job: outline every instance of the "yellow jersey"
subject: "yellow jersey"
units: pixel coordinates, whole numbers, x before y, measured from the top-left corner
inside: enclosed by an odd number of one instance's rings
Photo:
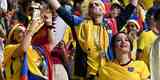
[[[156,39],[157,39],[158,36],[152,31],[147,31],[149,32],[142,32],[139,38],[137,44],[138,42],[137,47],[137,48],[142,50],[143,56],[141,60],[143,60],[149,67],[149,55],[151,47]]]

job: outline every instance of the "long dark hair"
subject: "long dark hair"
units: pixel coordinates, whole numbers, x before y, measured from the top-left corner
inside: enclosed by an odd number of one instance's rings
[[[130,51],[134,50],[133,49],[133,45],[130,39],[129,38],[127,33],[123,32],[120,32],[116,34],[112,37],[111,42],[111,44],[113,55],[114,60],[116,58],[116,54],[114,49],[117,36],[120,34],[125,34],[127,37],[129,41],[130,45]]]

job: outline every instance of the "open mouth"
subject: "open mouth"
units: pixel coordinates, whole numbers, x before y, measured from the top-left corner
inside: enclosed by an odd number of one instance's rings
[[[124,44],[119,46],[122,48],[128,48],[128,46]]]

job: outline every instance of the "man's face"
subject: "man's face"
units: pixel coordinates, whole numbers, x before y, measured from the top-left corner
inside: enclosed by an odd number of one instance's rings
[[[111,13],[112,17],[116,17],[119,16],[120,12],[120,9],[118,8],[113,8],[111,11]]]
[[[104,9],[103,11],[102,4],[100,2],[96,1],[92,1],[91,3],[90,1],[89,8],[89,14],[91,17],[95,17],[102,16],[104,13]]]
[[[127,31],[128,33],[132,31],[133,33],[133,31],[137,33],[138,32],[137,25],[135,23],[131,22],[129,22],[127,26]]]
[[[49,9],[44,11],[43,12],[44,20],[46,25],[52,25],[52,13]]]

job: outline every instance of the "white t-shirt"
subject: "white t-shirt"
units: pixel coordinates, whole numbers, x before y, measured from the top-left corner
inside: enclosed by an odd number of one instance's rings
[[[55,29],[55,32],[53,32],[54,37],[53,41],[54,39],[56,45],[57,44],[62,40],[63,40],[64,34],[65,31],[68,26],[63,20],[63,19],[58,16],[57,15],[55,22],[57,24],[54,25]]]

